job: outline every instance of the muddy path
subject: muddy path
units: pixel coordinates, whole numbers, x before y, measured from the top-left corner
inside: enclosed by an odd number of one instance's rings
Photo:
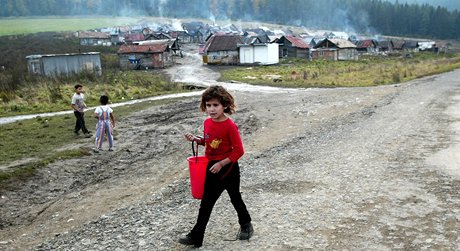
[[[203,249],[218,250],[313,249],[371,249],[376,250],[399,249],[440,249],[453,250],[459,247],[460,209],[460,177],[458,167],[458,114],[455,109],[460,103],[460,85],[457,81],[460,70],[400,85],[366,88],[348,88],[292,90],[223,83],[236,97],[238,111],[233,117],[241,131],[246,152],[242,160],[242,192],[253,216],[256,233],[251,242],[224,242],[238,231],[237,224],[227,197],[220,198],[212,217]],[[204,115],[198,112],[198,95],[139,112],[120,121],[114,152],[103,152],[72,160],[58,161],[40,170],[39,174],[13,191],[2,191],[0,199],[0,250],[185,250],[175,240],[191,228],[199,202],[191,198],[188,185],[188,173],[185,158],[191,154],[190,145],[182,139],[185,132],[199,133]],[[215,83],[215,74],[199,65],[181,64],[171,71],[183,77],[186,71],[192,72],[198,83]],[[82,139],[76,144],[89,149],[93,142]],[[214,76],[202,79],[198,76]]]

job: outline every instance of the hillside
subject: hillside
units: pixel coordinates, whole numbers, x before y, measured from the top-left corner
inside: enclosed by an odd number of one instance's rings
[[[151,16],[177,18],[198,18],[207,19],[213,22],[217,20],[224,20],[273,23],[287,25],[293,25],[316,29],[342,30],[349,32],[404,36],[427,37],[439,39],[460,39],[460,29],[458,25],[460,18],[460,11],[450,11],[445,8],[438,8],[428,5],[401,4],[397,2],[357,0],[328,0],[320,2],[312,0],[295,0],[286,2],[277,0],[259,0],[255,1],[245,0],[209,0],[205,1],[199,0],[184,1],[180,0],[156,1],[141,0],[119,1],[112,0],[102,1],[83,0],[55,1],[47,1],[43,4],[38,1],[20,1],[6,0],[6,6],[0,9],[0,17],[54,16],[97,15],[120,17]]]

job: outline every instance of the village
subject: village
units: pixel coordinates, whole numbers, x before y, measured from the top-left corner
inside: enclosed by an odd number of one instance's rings
[[[419,40],[385,37],[375,38],[363,37],[341,31],[310,31],[291,28],[270,29],[263,26],[255,28],[241,28],[233,24],[222,26],[196,21],[178,23],[177,20],[170,24],[145,23],[141,25],[129,25],[74,32],[81,46],[119,46],[117,53],[120,68],[126,70],[143,70],[168,68],[174,65],[177,57],[183,57],[182,46],[186,44],[196,45],[196,50],[202,57],[203,64],[212,65],[277,65],[282,57],[301,58],[307,60],[358,60],[363,55],[389,56],[393,54],[408,57],[419,51],[445,52],[449,49],[445,43],[424,39]],[[102,75],[102,67],[99,52],[72,53],[62,54],[52,54],[30,55],[26,57],[29,73],[47,76],[76,73],[83,71],[93,72],[97,75]]]
[[[458,152],[459,70],[416,78],[405,83],[396,82],[355,88],[274,88],[269,81],[245,90],[246,83],[220,80],[217,68],[233,68],[240,65],[250,73],[258,65],[272,65],[283,68],[284,59],[302,59],[308,64],[323,61],[331,66],[335,61],[358,62],[368,57],[393,58],[403,61],[423,51],[442,54],[448,45],[438,41],[380,37],[370,38],[340,31],[309,31],[305,29],[273,28],[240,28],[236,25],[220,26],[197,22],[183,22],[178,25],[154,24],[131,25],[72,32],[72,40],[83,49],[66,53],[26,55],[28,69],[32,73],[53,80],[53,76],[89,71],[103,77],[113,69],[106,65],[103,57],[110,53],[119,76],[132,73],[151,79],[158,71],[165,72],[172,82],[220,84],[232,91],[237,99],[238,111],[233,116],[241,131],[246,151],[241,161],[241,190],[253,218],[255,232],[250,241],[232,241],[239,227],[227,195],[222,196],[211,219],[203,246],[207,250],[458,250],[460,215]],[[14,178],[0,196],[0,250],[185,250],[177,240],[191,228],[200,204],[192,197],[186,159],[190,154],[190,144],[184,140],[183,132],[200,132],[203,115],[197,111],[199,103],[198,92],[189,92],[194,95],[184,98],[142,102],[137,108],[133,105],[115,108],[117,116],[115,150],[96,153],[91,151],[94,142],[85,138],[71,139],[61,145],[56,144],[50,153],[82,152],[76,157],[67,158],[56,154],[54,161],[23,158],[38,166],[33,175],[17,182]],[[13,124],[5,129],[25,138],[30,137],[44,148],[46,138],[65,138],[72,128],[63,126],[72,117],[64,115],[62,119],[55,118],[46,120],[41,117]],[[28,164],[14,159],[6,168],[22,168]],[[24,132],[40,130],[53,133],[48,136],[36,133],[26,137]],[[95,84],[84,86],[94,93],[100,93]],[[32,130],[21,130],[29,122],[36,127]],[[187,75],[193,75],[197,81],[185,81]],[[26,148],[27,140],[21,140],[21,148]],[[106,86],[116,84],[108,78]],[[64,97],[65,106],[68,110],[68,98]],[[55,78],[60,87],[63,79]],[[26,157],[37,150],[28,150]],[[15,147],[4,144],[4,149]]]

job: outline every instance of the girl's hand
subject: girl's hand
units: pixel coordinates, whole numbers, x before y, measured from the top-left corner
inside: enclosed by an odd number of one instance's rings
[[[217,174],[222,168],[222,166],[220,162],[217,162],[209,169],[211,173]]]
[[[192,141],[195,140],[195,136],[193,134],[187,133],[186,135],[185,133],[185,137],[188,141]]]

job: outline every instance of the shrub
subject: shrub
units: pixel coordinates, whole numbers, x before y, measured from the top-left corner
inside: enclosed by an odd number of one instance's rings
[[[401,82],[401,77],[399,72],[393,72],[392,75],[392,79],[394,83],[398,83]]]

